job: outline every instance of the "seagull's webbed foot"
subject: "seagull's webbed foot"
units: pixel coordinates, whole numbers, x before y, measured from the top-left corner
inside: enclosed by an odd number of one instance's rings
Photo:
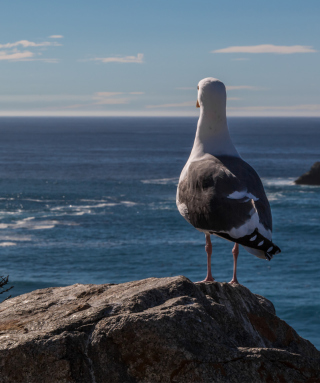
[[[207,276],[209,275],[207,275],[205,279],[201,281],[200,281],[196,283],[209,282],[214,282],[215,280],[212,276],[212,275]]]

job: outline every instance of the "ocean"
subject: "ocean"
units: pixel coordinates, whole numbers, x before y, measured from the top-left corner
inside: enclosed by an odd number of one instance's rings
[[[193,143],[197,118],[11,118],[1,117],[0,123],[0,275],[9,275],[12,296],[51,286],[62,286],[77,283],[118,283],[151,277],[184,275],[194,282],[204,279],[206,271],[205,237],[181,217],[175,205],[176,187],[180,173],[189,155]],[[238,263],[238,280],[253,292],[264,296],[272,301],[280,318],[288,322],[302,336],[320,349],[320,187],[294,185],[293,180],[308,170],[313,163],[320,160],[320,118],[230,118],[228,122],[232,138],[242,157],[254,167],[262,179],[272,208],[274,232],[273,240],[283,251],[269,262],[256,258],[240,248]],[[232,243],[213,236],[212,272],[216,281],[231,281],[233,268]]]

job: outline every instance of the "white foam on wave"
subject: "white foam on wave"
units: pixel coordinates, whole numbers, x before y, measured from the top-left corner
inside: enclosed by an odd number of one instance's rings
[[[25,241],[31,241],[33,237],[31,236],[15,236],[9,235],[11,236],[4,235],[0,235],[0,241],[5,241],[12,242],[16,241],[20,242]]]
[[[81,202],[90,202],[101,203],[108,202],[104,199],[99,200],[93,199],[80,199]],[[103,198],[109,199],[113,199],[112,197],[106,196]]]
[[[1,244],[0,242],[0,246],[3,247],[15,246],[17,244],[13,242],[2,242]]]
[[[103,201],[103,202],[95,204],[96,205],[91,204],[85,205],[76,205],[58,206],[51,208],[50,211],[55,212],[60,212],[64,213],[61,215],[76,215],[91,214],[93,209],[99,209],[107,207],[111,207],[123,205],[129,207],[137,205],[137,203],[132,201],[121,201],[113,202]]]
[[[57,226],[57,225],[70,226],[77,226],[78,224],[74,222],[60,222],[56,220],[46,220],[38,221],[33,219],[36,217],[29,217],[22,220],[19,220],[14,223],[4,223],[0,224],[0,229],[8,229],[6,228],[15,229],[40,230],[47,229],[51,229]]]
[[[55,202],[55,200],[39,199],[23,198],[25,199],[21,199],[18,201],[23,201],[38,202],[42,203]]]
[[[263,185],[264,184],[268,186],[292,186],[296,185],[294,183],[295,178],[283,178],[280,177],[276,178],[262,178]]]
[[[282,199],[284,196],[284,194],[280,192],[276,192],[278,193],[266,193],[267,195],[267,199],[268,197],[269,202],[274,201],[276,201]]]
[[[5,210],[0,211],[0,215],[4,216],[9,215],[16,215],[21,213],[23,211],[20,209],[18,209],[14,211],[3,211]]]
[[[137,205],[137,203],[132,201],[121,201],[121,205],[122,204],[129,207],[129,206],[133,206]]]
[[[147,184],[157,184],[162,185],[171,184],[175,184],[177,185],[179,181],[179,178],[175,177],[174,178],[170,178],[156,179],[145,180],[141,180],[142,183]]]

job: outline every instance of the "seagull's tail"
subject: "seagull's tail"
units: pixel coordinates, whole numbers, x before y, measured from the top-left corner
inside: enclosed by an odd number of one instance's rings
[[[225,233],[214,233],[217,235],[233,241],[234,242],[238,243],[244,247],[248,252],[258,257],[258,258],[267,259],[269,262],[273,257],[273,256],[281,252],[280,248],[271,241],[258,232],[257,228],[256,230],[249,235],[244,236],[236,239],[231,237]]]

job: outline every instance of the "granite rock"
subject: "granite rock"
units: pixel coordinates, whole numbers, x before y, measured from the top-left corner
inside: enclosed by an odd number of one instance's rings
[[[314,163],[309,171],[302,175],[296,180],[294,181],[296,184],[311,185],[320,185],[320,162],[315,162],[317,163]]]
[[[42,289],[4,301],[0,306],[0,383],[61,383],[65,382],[84,383],[182,382],[187,383],[203,382],[208,383],[309,382],[320,382],[320,352],[308,341],[302,338],[285,322],[276,316],[273,304],[264,297],[253,294],[244,286],[216,282],[195,284],[183,276],[168,278],[153,278],[121,284],[89,285],[76,284],[72,286]]]

